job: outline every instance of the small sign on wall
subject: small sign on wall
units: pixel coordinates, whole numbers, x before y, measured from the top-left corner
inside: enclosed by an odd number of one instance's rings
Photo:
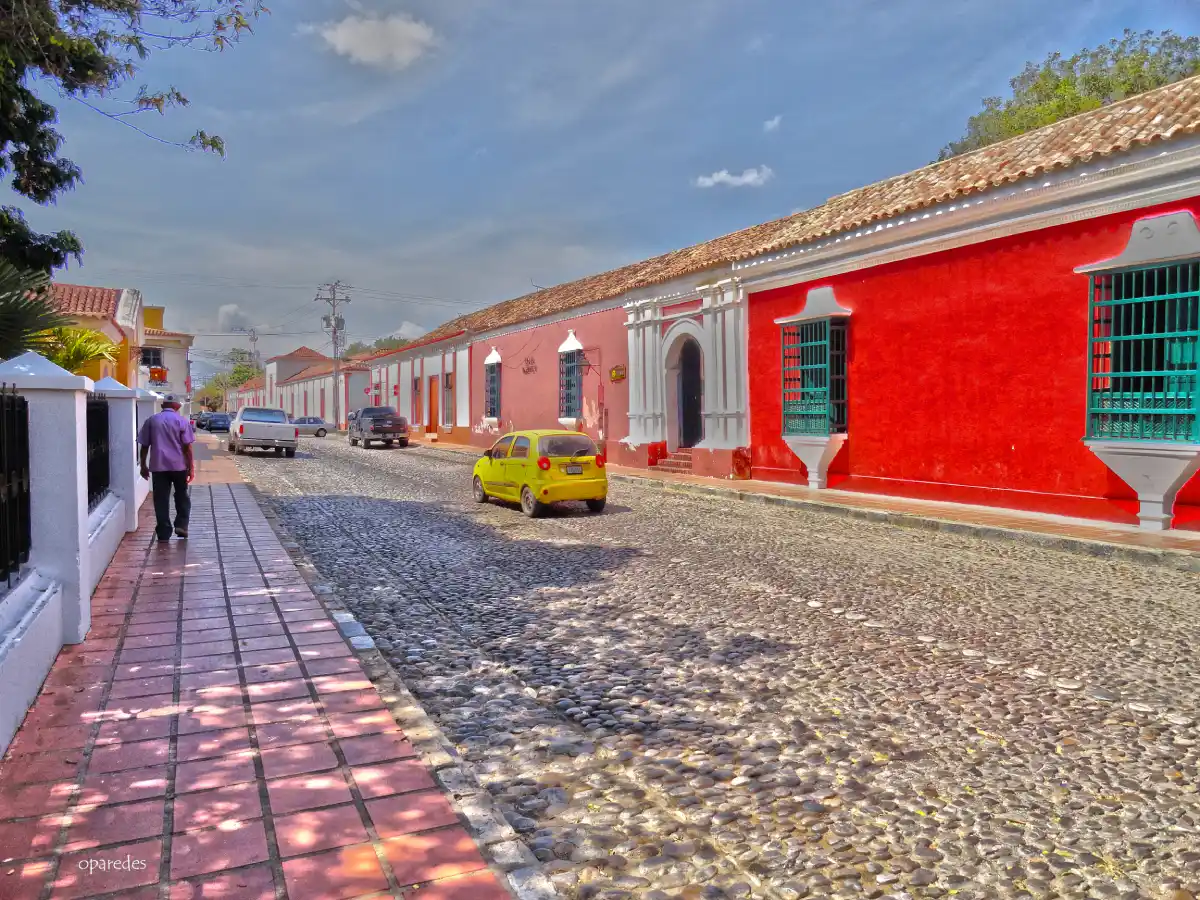
[[[610,370],[610,381],[613,383],[618,383],[624,381],[626,378],[626,367],[623,365],[615,365]]]
[[[524,359],[521,367],[523,374],[533,374],[537,372],[537,366],[535,358],[531,356]]]

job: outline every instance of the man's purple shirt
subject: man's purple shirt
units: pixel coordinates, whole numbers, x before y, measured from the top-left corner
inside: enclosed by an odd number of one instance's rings
[[[190,423],[173,410],[167,409],[149,418],[143,423],[138,436],[139,446],[149,447],[148,467],[151,472],[175,472],[186,471],[188,467],[183,447],[194,442],[194,434]]]

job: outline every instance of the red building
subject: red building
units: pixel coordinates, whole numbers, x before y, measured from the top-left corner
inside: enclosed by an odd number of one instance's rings
[[[485,447],[504,431],[568,424],[601,439],[614,462],[862,491],[985,504],[1169,527],[1200,523],[1200,153],[1200,78],[1194,78],[835,198],[820,207],[618,270],[545,290],[461,317],[429,335],[421,347],[388,356],[404,389],[419,360],[443,343],[458,384],[446,437]]]

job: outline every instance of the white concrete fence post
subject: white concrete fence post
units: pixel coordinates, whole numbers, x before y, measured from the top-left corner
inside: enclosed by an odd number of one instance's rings
[[[62,643],[70,644],[82,642],[90,627],[90,608],[86,442],[86,401],[94,386],[90,378],[69,373],[32,351],[0,364],[0,381],[14,386],[28,401],[29,415],[31,522],[30,567],[62,586]]]
[[[138,473],[137,452],[137,433],[139,428],[136,391],[125,386],[112,377],[107,377],[95,383],[95,389],[107,396],[109,408],[109,442],[110,490],[124,501],[124,532],[137,531],[139,508],[146,493],[139,494],[138,482],[143,481]]]
[[[135,439],[145,421],[158,412],[161,395],[145,389],[140,388],[135,390],[137,415],[136,416]],[[141,479],[139,474],[135,481],[135,504],[138,510],[151,490],[150,481]],[[135,457],[135,472],[137,464]]]

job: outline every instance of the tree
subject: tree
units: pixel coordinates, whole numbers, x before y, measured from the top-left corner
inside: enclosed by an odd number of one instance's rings
[[[262,373],[262,369],[256,365],[252,352],[241,348],[233,348],[225,354],[225,361],[231,366],[231,370],[218,376],[230,387],[237,387]]]
[[[216,411],[224,408],[226,394],[231,388],[228,373],[219,373],[212,378],[197,392],[193,395],[193,399],[211,411]]]
[[[258,375],[262,374],[262,370],[252,364],[241,362],[235,363],[229,374],[221,376],[230,387],[238,387]]]
[[[118,346],[103,333],[84,328],[74,327],[57,327],[48,332],[46,336],[46,348],[43,352],[47,359],[64,369],[78,375],[91,363],[102,360],[111,362],[115,360]]]
[[[44,273],[21,270],[0,259],[0,359],[9,359],[29,350],[45,351],[48,330],[69,326],[72,320],[59,312],[51,298],[49,277]]]
[[[947,145],[938,156],[942,160],[1004,140],[1070,117],[1200,73],[1200,36],[1182,37],[1170,31],[1136,33],[1127,29],[1122,36],[1097,49],[1085,49],[1065,60],[1060,53],[1053,53],[1040,63],[1029,62],[1018,76],[1011,80],[1012,98],[991,97],[984,99],[982,111],[970,118],[964,137]]]
[[[184,142],[157,138],[134,123],[142,114],[187,105],[187,98],[174,86],[154,91],[143,85],[132,97],[120,98],[117,93],[136,76],[140,64],[154,51],[183,47],[223,50],[249,31],[253,20],[268,11],[261,0],[21,0],[0,0],[0,175],[12,174],[11,187],[18,195],[46,206],[77,185],[82,173],[74,163],[59,154],[64,136],[55,128],[58,110],[35,93],[37,83],[162,143],[224,154],[223,140],[200,129]],[[24,268],[48,272],[66,264],[68,257],[81,258],[82,246],[75,234],[63,230],[51,235],[35,234],[16,207],[0,206],[0,256]]]
[[[346,348],[345,355],[351,357],[367,353],[377,353],[389,350],[399,349],[408,344],[409,340],[396,337],[385,337],[376,340],[370,344],[361,341],[357,341],[351,344]]]
[[[194,399],[198,402],[206,409],[213,412],[218,411],[224,408],[225,400],[224,392],[218,390],[211,382],[194,395]]]

